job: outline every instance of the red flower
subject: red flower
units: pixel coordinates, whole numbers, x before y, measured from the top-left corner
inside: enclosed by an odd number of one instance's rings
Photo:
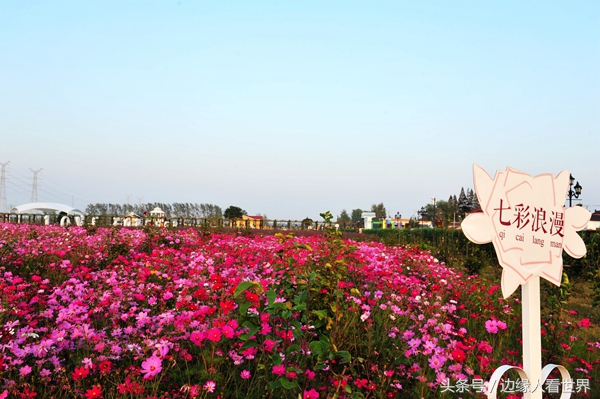
[[[100,385],[96,385],[91,389],[87,390],[85,394],[87,399],[91,399],[100,398],[102,397],[102,390]]]
[[[24,391],[21,393],[19,393],[20,398],[25,399],[29,399],[33,398],[38,395],[37,394],[35,391],[31,391],[30,392],[29,387],[25,387]]]
[[[106,361],[102,361],[99,365],[100,372],[103,374],[105,374],[109,373],[112,369],[112,363],[108,360],[104,360]]]
[[[245,295],[246,299],[251,302],[258,302],[259,300],[259,296],[255,293],[247,291],[246,290]]]
[[[453,359],[458,362],[461,363],[466,359],[466,355],[465,352],[459,349],[454,349],[451,354]]]
[[[87,367],[81,366],[83,367],[76,367],[73,373],[72,372],[72,377],[74,381],[79,381],[77,380],[83,379],[87,377],[89,373],[89,369],[85,368]]]
[[[364,379],[356,379],[354,382],[355,385],[359,388],[365,388],[368,386],[369,382],[368,380]]]
[[[220,307],[223,313],[223,314],[227,315],[229,312],[234,310],[236,305],[235,306],[235,302],[232,300],[223,300],[225,301],[220,301]]]

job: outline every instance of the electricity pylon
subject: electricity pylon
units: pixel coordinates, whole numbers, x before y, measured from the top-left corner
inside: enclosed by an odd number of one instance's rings
[[[2,166],[0,177],[0,212],[4,213],[9,211],[6,196],[6,187],[5,180],[6,182],[5,173],[5,169],[6,165],[8,165],[10,161],[9,161],[5,163],[0,163]]]
[[[37,174],[43,169],[41,168],[36,171],[30,168],[30,171],[34,173],[33,181],[32,185],[32,189],[31,202],[34,203],[38,202],[37,189],[38,180],[37,179]]]

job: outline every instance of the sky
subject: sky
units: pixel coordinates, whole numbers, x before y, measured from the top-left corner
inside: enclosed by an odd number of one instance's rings
[[[409,217],[433,198],[443,200],[473,186],[473,164],[479,165],[491,175],[511,167],[533,175],[569,170],[583,188],[578,202],[592,210],[600,208],[600,1],[364,1],[76,1],[4,0],[0,2],[0,163],[6,163],[5,190],[9,206],[31,202],[34,170],[38,170],[38,201],[64,203],[84,210],[88,203],[188,202],[217,204],[224,210],[231,205],[274,219],[319,219],[320,212],[364,209],[383,202],[389,213]]]

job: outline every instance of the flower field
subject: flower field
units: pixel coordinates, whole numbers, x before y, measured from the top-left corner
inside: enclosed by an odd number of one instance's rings
[[[197,230],[117,229],[0,224],[0,398],[452,398],[485,397],[481,391],[493,371],[502,364],[519,365],[521,361],[521,317],[518,293],[504,301],[498,289],[448,267],[423,250],[344,240],[334,234],[308,237],[211,234]],[[544,361],[565,365],[578,384],[573,397],[600,397],[600,343],[586,338],[590,320],[582,317],[575,322],[557,324],[551,320],[543,321]],[[520,398],[519,392],[502,394],[508,398]]]

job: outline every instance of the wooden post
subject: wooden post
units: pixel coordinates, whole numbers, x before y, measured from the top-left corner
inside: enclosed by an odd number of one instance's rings
[[[541,338],[540,295],[540,280],[539,276],[533,276],[526,284],[522,285],[522,323],[523,327],[522,331],[523,343],[523,369],[529,378],[530,390],[524,396],[525,399],[542,399],[543,382],[542,377]]]

